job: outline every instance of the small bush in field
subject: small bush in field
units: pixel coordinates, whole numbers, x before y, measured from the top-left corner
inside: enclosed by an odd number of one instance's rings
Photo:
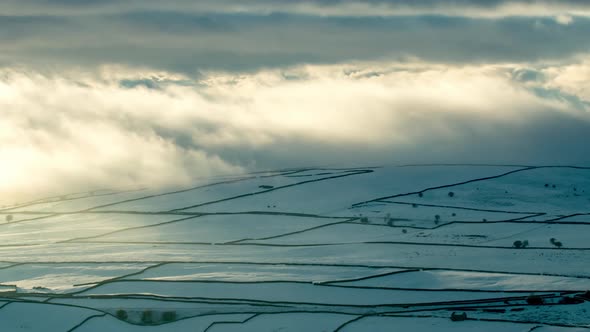
[[[467,319],[467,315],[466,312],[459,313],[455,312],[453,312],[450,318],[451,318],[451,320],[456,322],[457,321],[464,321]]]
[[[121,320],[127,320],[128,316],[127,312],[125,310],[121,309],[120,309],[116,311],[116,317]]]
[[[531,305],[540,305],[544,304],[544,302],[543,298],[537,295],[531,295],[526,298],[526,302]]]
[[[553,244],[555,247],[560,248],[564,245],[559,241],[558,242],[555,238],[551,238],[550,240],[551,244]]]
[[[176,320],[177,316],[177,315],[175,311],[167,311],[162,314],[162,320],[166,322],[171,322]]]
[[[153,314],[151,310],[146,310],[142,312],[141,321],[142,323],[147,324],[152,324],[153,322]]]
[[[6,215],[5,219],[7,222],[11,222],[13,219],[13,215],[9,215],[11,214],[7,215]]]

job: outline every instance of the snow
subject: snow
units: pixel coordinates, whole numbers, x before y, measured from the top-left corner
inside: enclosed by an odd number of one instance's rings
[[[249,320],[243,324],[219,324],[210,328],[210,332],[250,331],[254,332],[271,331],[293,332],[304,331],[308,331],[329,332],[334,331],[337,327],[352,318],[348,315],[325,313],[283,313],[279,314],[267,314],[259,315]]]
[[[584,279],[537,275],[525,275],[492,273],[457,271],[443,271],[431,270],[429,271],[420,271],[400,273],[352,282],[341,282],[335,284],[342,285],[369,287],[410,288],[443,289],[460,289],[483,290],[536,290],[538,291],[556,289],[557,290],[581,290],[590,289],[590,279]]]
[[[123,275],[140,271],[149,266],[148,264],[134,264],[40,264],[26,264],[4,269],[0,275],[0,283],[4,284],[15,285],[19,292],[62,293],[70,291],[86,288],[81,284],[100,281]]]
[[[568,215],[576,213],[588,213],[590,208],[590,169],[552,168],[539,168],[515,173],[502,177],[481,182],[475,182],[457,186],[426,191],[421,198],[416,194],[403,197],[404,201],[414,203],[467,206],[476,208],[501,210],[517,212],[522,211],[547,213],[545,217],[538,218],[538,220],[550,219],[560,215]],[[455,196],[449,197],[448,192],[453,192]]]
[[[406,228],[402,226],[394,227],[379,224],[373,225],[366,225],[358,223],[346,223],[333,225],[297,234],[265,240],[246,241],[250,243],[291,244],[352,243],[388,241],[398,242],[469,245],[512,247],[515,240],[528,240],[529,247],[542,248],[557,248],[549,241],[553,238],[563,243],[563,248],[589,248],[585,231],[589,227],[585,225],[553,224],[541,224],[517,222],[513,223],[505,222],[500,224],[488,223],[471,223],[453,224],[430,230]]]
[[[337,266],[313,266],[297,265],[293,266],[283,265],[225,264],[197,263],[173,263],[147,270],[142,274],[129,277],[134,279],[151,280],[194,280],[245,281],[268,281],[277,280],[290,281],[325,282],[334,280],[349,279],[363,277],[385,273],[395,272],[404,270],[391,268],[372,268]]]
[[[227,201],[187,210],[192,211],[206,212],[266,210],[268,206],[276,206],[277,210],[285,212],[303,212],[327,215],[350,215],[349,209],[353,204],[379,197],[405,193],[432,186],[464,181],[473,178],[483,177],[514,170],[514,167],[483,166],[479,167],[438,167],[402,167],[380,168],[368,173],[324,181],[309,183],[302,186],[296,186],[260,195],[245,197],[235,201]]]
[[[393,219],[394,225],[401,226],[410,226],[430,228],[437,226],[435,223],[435,216],[439,214],[440,218],[439,224],[444,224],[455,221],[468,222],[481,222],[484,218],[488,221],[502,221],[531,216],[531,213],[521,212],[510,213],[498,211],[472,210],[471,209],[455,205],[449,206],[431,206],[415,203],[402,202],[403,196],[398,199],[400,200],[384,201],[365,204],[349,209],[354,216],[364,216],[368,218],[371,223],[382,224],[387,224],[387,216]]]
[[[325,178],[346,174],[349,172],[338,171],[328,172],[310,171],[297,173],[297,178],[279,173],[271,176],[267,175],[249,176],[241,178],[213,186],[206,186],[183,192],[164,196],[158,196],[141,200],[119,204],[102,209],[134,210],[149,211],[162,211],[185,208],[189,206],[201,204],[224,199],[236,196],[254,193],[275,192],[270,190],[278,187],[291,185],[299,182]],[[269,209],[265,206],[256,210],[260,210]],[[260,186],[273,186],[269,189]],[[250,207],[248,210],[255,210]]]
[[[474,331],[483,332],[494,332],[498,331],[509,332],[528,332],[537,325],[533,324],[519,324],[504,322],[489,322],[471,321],[453,322],[449,319],[433,318],[393,317],[368,317],[349,324],[340,331],[344,332],[361,331],[385,332],[390,330],[394,326],[396,330],[404,331],[408,330],[421,331],[437,331],[470,332]],[[535,331],[553,332],[579,332],[586,331],[586,329],[569,328],[559,327],[542,327],[545,329],[535,329]]]
[[[254,215],[245,214],[241,215],[209,215],[154,227],[139,229],[135,229],[101,237],[100,240],[125,241],[170,242],[189,242],[220,243],[245,239],[260,238],[294,232],[331,223],[338,221],[333,219],[311,218],[275,215]]]
[[[155,326],[150,326],[132,325],[110,316],[95,318],[91,320],[76,330],[78,332],[92,332],[115,331],[137,332],[144,331],[154,332],[177,331],[203,331],[210,325],[215,322],[240,322],[252,316],[253,315],[236,314],[234,315],[212,315],[187,319]]]
[[[76,238],[93,236],[107,233],[131,227],[138,227],[151,225],[181,218],[177,216],[122,214],[101,214],[82,213],[76,214],[53,216],[43,219],[34,220],[20,223],[0,224],[0,240],[4,244],[22,245],[29,244],[45,244],[58,242]]]
[[[101,295],[122,295],[131,294],[154,295],[162,297],[172,297],[219,299],[235,299],[292,303],[303,303],[337,305],[358,305],[363,306],[386,305],[393,305],[411,303],[419,303],[442,302],[481,299],[489,299],[516,296],[525,296],[529,293],[494,293],[478,292],[468,293],[391,290],[349,288],[315,285],[310,283],[278,282],[246,283],[216,282],[192,282],[188,283],[184,282],[140,281],[117,281],[78,293],[78,296]]]
[[[590,169],[566,167],[529,168],[510,166],[436,165],[342,169],[306,168],[202,179],[192,186],[169,191],[146,188],[109,189],[86,193],[62,194],[0,210],[0,307],[1,331],[67,331],[78,325],[75,331],[233,331],[335,331],[387,331],[394,330],[441,331],[534,331],[574,332],[590,326],[590,302],[576,303],[590,286],[590,247],[587,240],[590,208]],[[469,321],[451,322],[449,313],[467,305]],[[546,296],[545,305],[527,305],[525,298],[535,292]],[[152,311],[155,321],[149,324],[140,322],[143,311]],[[175,312],[175,322],[164,322],[164,312]],[[126,310],[127,319],[116,319],[117,310]],[[527,248],[514,248],[516,241],[528,241]],[[550,325],[574,325],[578,327],[559,327]]]
[[[86,318],[101,313],[94,310],[60,305],[53,305],[37,303],[11,303],[3,307],[0,311],[0,319],[2,331],[67,331],[71,328],[79,323]]]

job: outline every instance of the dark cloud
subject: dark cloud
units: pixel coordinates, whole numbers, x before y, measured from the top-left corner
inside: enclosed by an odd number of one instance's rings
[[[457,6],[478,6],[486,8],[491,8],[507,4],[559,5],[582,6],[588,6],[587,0],[364,0],[363,3],[378,5],[412,6],[416,7]],[[93,7],[113,5],[122,6],[139,7],[160,2],[155,0],[17,0],[6,0],[6,4],[15,4],[19,3],[26,6],[56,6]],[[301,0],[297,3],[310,4],[315,4],[323,6],[334,6],[352,3],[358,3],[358,0]],[[291,0],[254,0],[249,2],[245,5],[267,4],[265,5],[277,4],[288,5],[294,2]],[[233,0],[220,0],[210,1],[204,0],[203,3],[216,3],[220,6],[232,4],[245,4],[241,1]],[[189,5],[195,2],[191,0],[170,0],[167,5]]]
[[[463,17],[433,16],[369,17],[315,17],[287,14],[258,15],[244,14],[196,14],[166,11],[138,11],[86,17],[0,17],[0,43],[9,45],[0,58],[5,63],[45,66],[98,65],[108,63],[117,63],[192,72],[202,69],[216,69],[245,70],[302,63],[328,63],[359,60],[419,58],[430,61],[459,63],[532,61],[563,58],[590,51],[585,37],[590,30],[590,19],[577,19],[573,24],[563,25],[550,18],[510,18],[487,20]]]

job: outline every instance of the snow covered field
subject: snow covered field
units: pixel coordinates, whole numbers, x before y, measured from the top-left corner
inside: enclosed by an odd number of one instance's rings
[[[432,331],[586,331],[590,329],[590,266],[590,168],[450,165],[336,169],[303,168],[202,180],[193,187],[165,193],[147,188],[125,191],[104,190],[87,193],[63,194],[0,209],[0,331],[386,331],[399,330]],[[451,321],[452,312],[466,312],[467,321]]]

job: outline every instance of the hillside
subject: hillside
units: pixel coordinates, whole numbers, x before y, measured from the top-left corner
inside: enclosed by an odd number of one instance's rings
[[[567,166],[552,167],[463,165],[416,165],[360,168],[300,168],[204,179],[190,188],[167,192],[145,188],[133,190],[100,190],[83,193],[64,194],[2,208],[0,230],[0,318],[2,331],[343,331],[382,331],[399,330],[428,331],[587,331],[590,327],[590,241],[590,168]],[[452,312],[467,314],[466,321],[451,321]]]

